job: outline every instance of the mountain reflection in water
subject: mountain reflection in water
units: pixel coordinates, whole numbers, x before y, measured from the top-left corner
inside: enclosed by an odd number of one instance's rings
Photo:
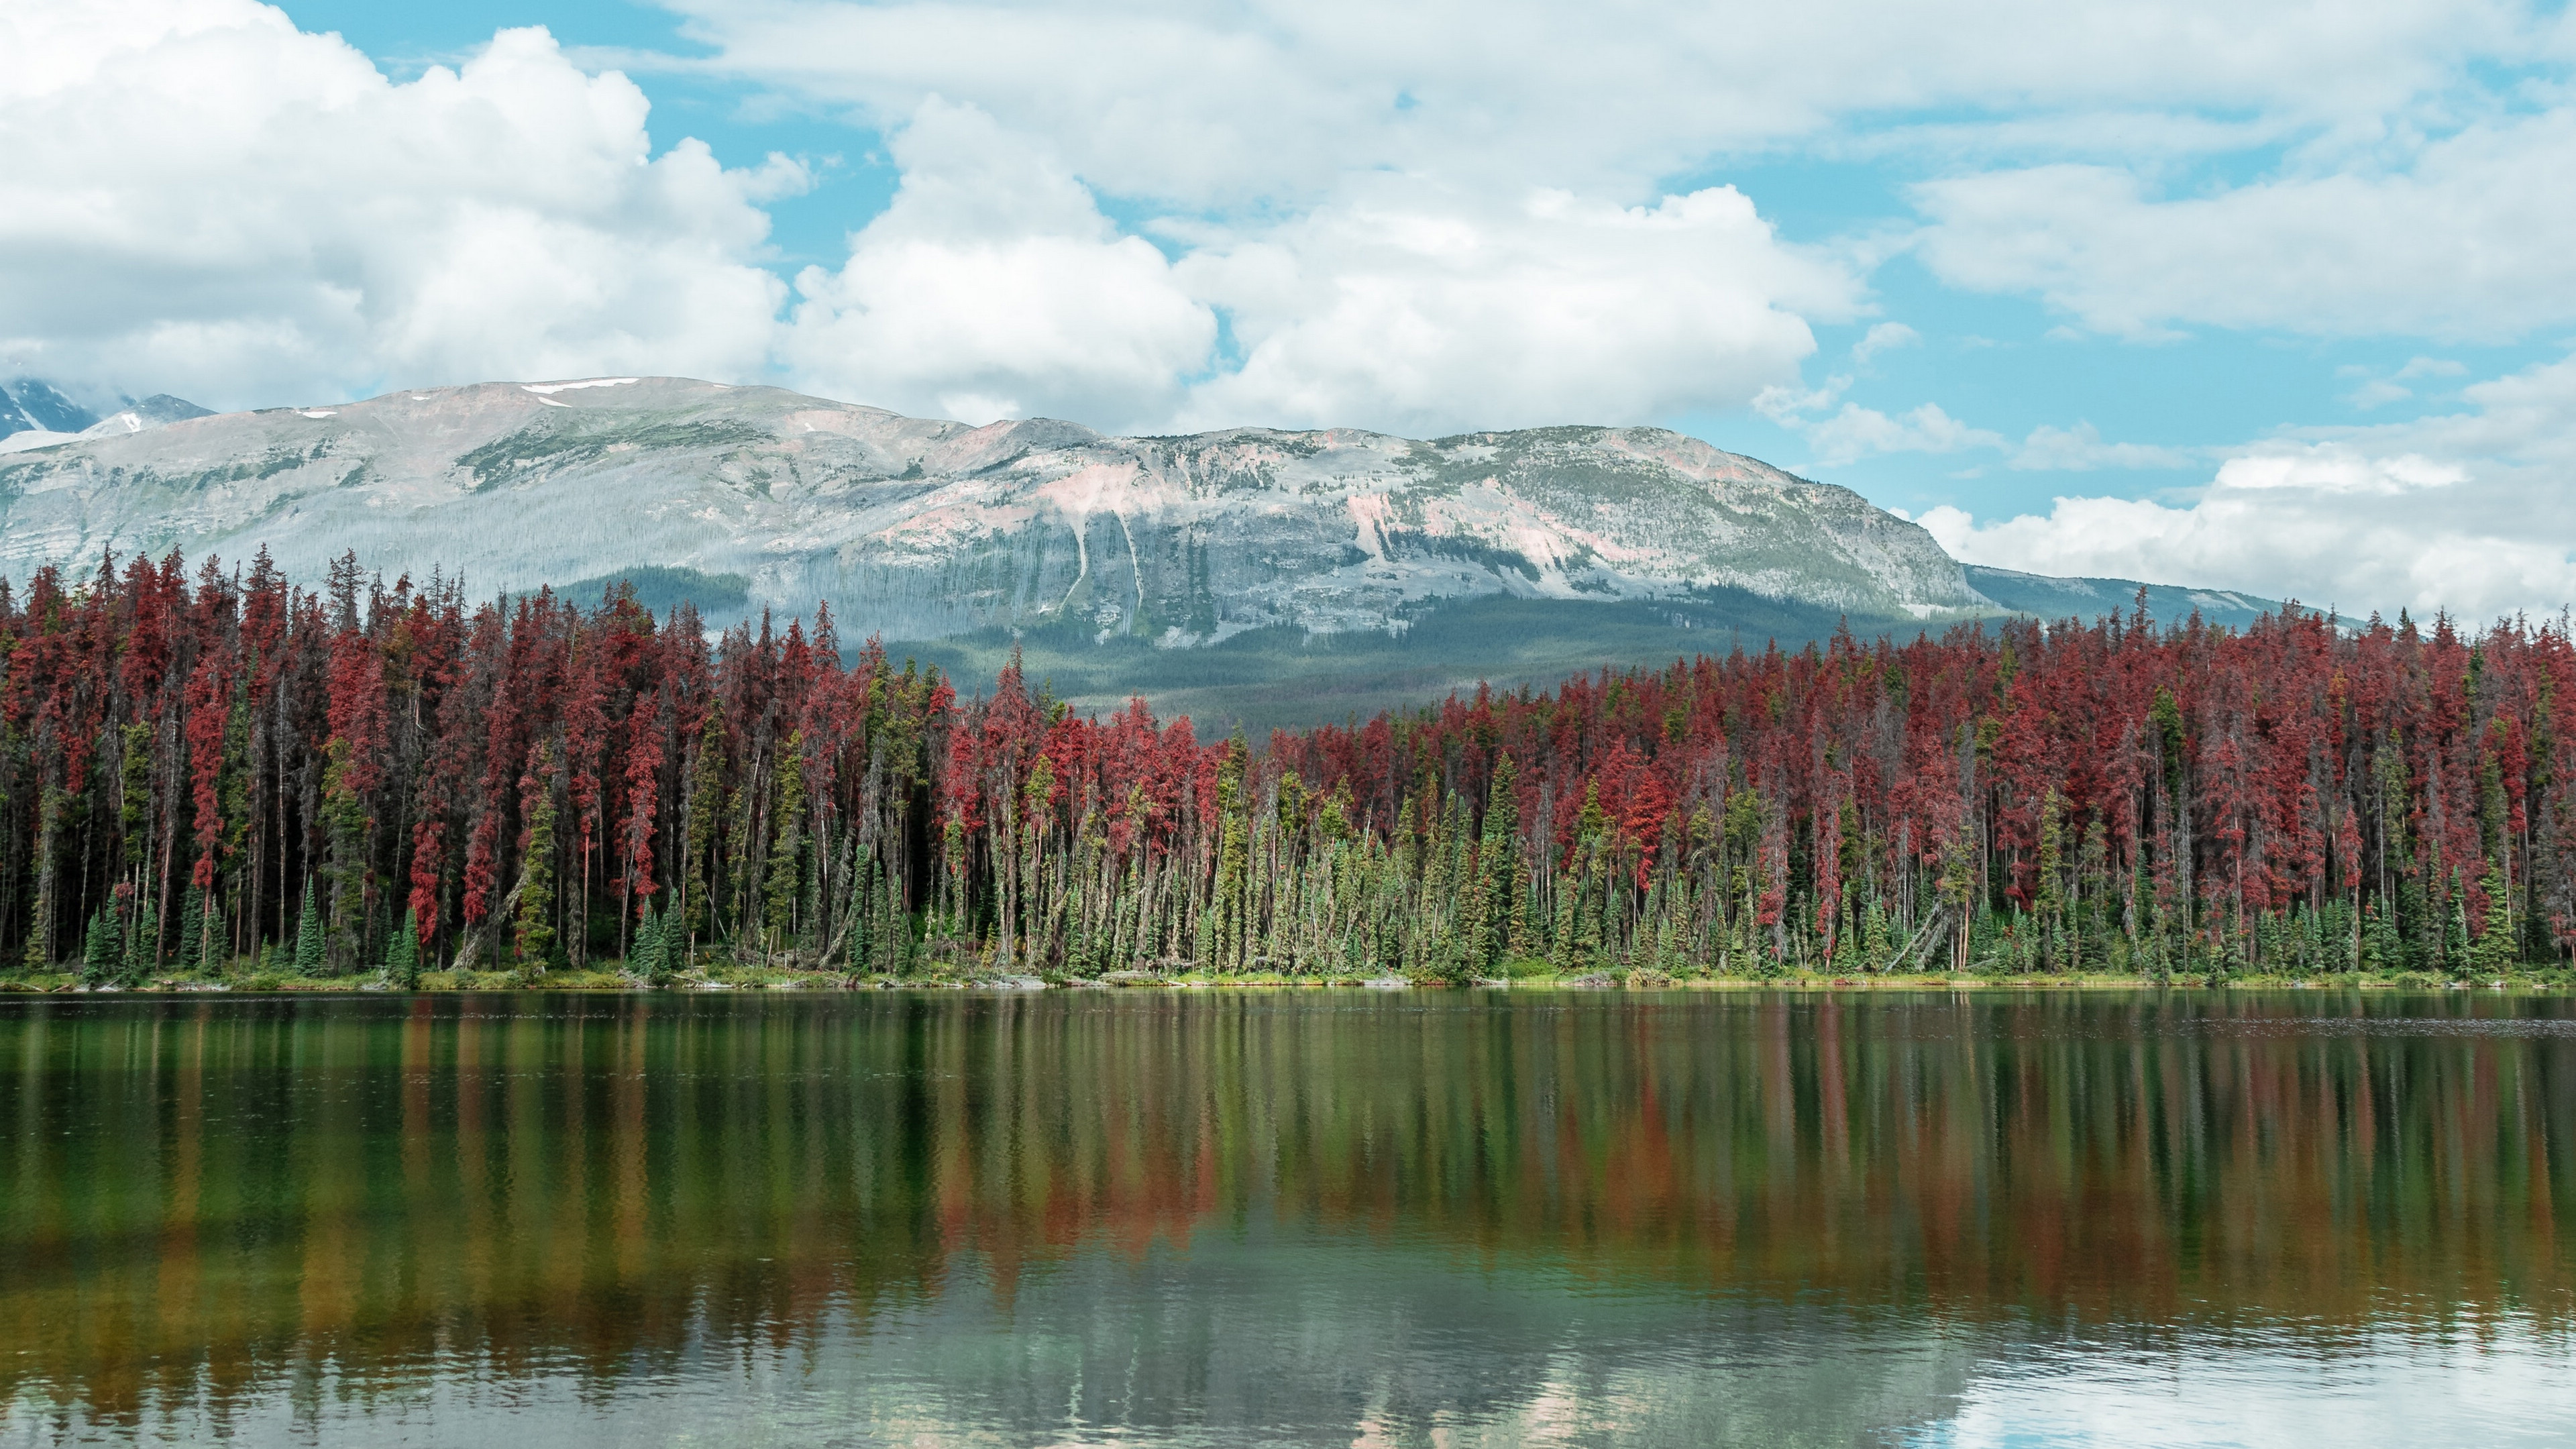
[[[2561,1229],[2576,1224],[2576,1021],[2552,1000],[2221,995],[1310,992],[12,999],[0,1024],[0,1443],[106,1438],[462,1442],[1460,1443],[2483,1442],[2566,1433],[2576,1280]]]

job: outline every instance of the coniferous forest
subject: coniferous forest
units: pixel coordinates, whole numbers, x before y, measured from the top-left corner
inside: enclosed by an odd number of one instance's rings
[[[1012,669],[969,688],[842,637],[831,616],[710,635],[686,607],[661,620],[620,592],[589,608],[548,594],[472,603],[454,582],[382,584],[345,559],[318,593],[293,586],[262,557],[244,572],[170,557],[0,584],[0,950],[12,971],[132,985],[179,977],[368,978],[415,986],[433,972],[513,972],[524,981],[611,970],[656,983],[701,973],[1095,977],[1123,972],[1436,979],[1957,971],[2170,976],[2427,972],[2449,977],[2563,969],[2576,936],[2576,735],[2555,720],[2576,676],[2566,621],[2462,633],[2449,622],[2351,625],[2293,610],[2240,632],[2146,619],[1964,626],[1909,642],[1853,639],[1569,679],[1551,693],[1493,692],[1251,744],[1153,718],[1141,701],[1105,718],[1081,716]]]

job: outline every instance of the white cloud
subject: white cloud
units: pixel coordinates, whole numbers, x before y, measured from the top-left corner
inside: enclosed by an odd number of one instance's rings
[[[2042,424],[2032,430],[2008,465],[2023,471],[2089,471],[2105,469],[2165,469],[2186,466],[2194,460],[2186,450],[2132,443],[2104,442],[2097,428],[2088,421],[2066,430]]]
[[[792,164],[730,173],[694,141],[651,154],[643,93],[619,74],[584,75],[542,30],[504,31],[473,61],[395,85],[337,37],[300,34],[279,11],[242,0],[99,0],[0,7],[0,265],[0,363],[76,380],[138,380],[218,406],[345,395],[353,390],[486,377],[648,371],[742,378],[762,370],[784,288],[757,265],[769,222],[753,200],[802,183]]]
[[[1159,420],[1177,400],[1180,376],[1201,368],[1216,337],[1215,316],[1180,287],[1163,255],[1143,238],[1119,236],[1083,186],[1032,144],[1006,134],[979,110],[932,100],[892,141],[903,178],[893,204],[853,238],[850,258],[840,270],[806,269],[784,355],[802,386],[907,411],[975,421],[1043,412],[1103,425]]]
[[[801,273],[793,295],[764,269],[768,201],[807,184],[793,162],[727,172],[694,140],[652,153],[644,94],[617,72],[585,75],[542,30],[504,31],[471,62],[396,85],[337,37],[302,34],[279,11],[240,0],[111,0],[0,12],[0,155],[0,363],[27,372],[173,390],[225,407],[484,378],[644,372],[763,378],[908,410],[974,418],[1045,411],[1107,426],[1172,426],[1176,419],[1353,424],[1431,431],[1576,419],[1624,422],[1743,402],[1813,351],[1809,322],[1855,316],[1861,288],[1849,264],[1780,243],[1743,195],[1721,186],[1625,206],[1586,192],[1454,183],[1429,172],[1315,170],[1309,205],[1160,225],[1178,262],[1104,217],[1088,176],[1044,128],[996,122],[995,107],[1030,121],[1046,114],[1006,87],[954,102],[914,90],[888,146],[903,176],[892,207],[856,232],[845,264]],[[1143,103],[1086,91],[1098,126],[1066,128],[1066,144],[1090,158],[1177,146],[1276,189],[1281,158],[1252,154],[1295,126],[1298,88],[1342,86],[1301,60],[1228,77],[1224,56],[1258,57],[1265,42],[1236,36]],[[1112,15],[1066,30],[1023,15],[994,22],[997,53],[1060,74],[1106,35],[1151,40]],[[939,18],[917,16],[903,64],[938,68]],[[1213,355],[1222,310],[1240,361]],[[1197,186],[1184,155],[1165,189]],[[1207,37],[1167,20],[1168,43]]]
[[[2016,447],[1997,431],[1968,425],[1930,402],[1897,416],[1846,401],[1831,415],[1811,416],[1837,403],[1854,378],[1836,374],[1817,390],[1778,385],[1764,389],[1752,399],[1753,408],[1806,440],[1818,465],[1843,467],[1870,457],[1893,454],[1946,454],[1976,450],[2011,452],[2009,468],[2025,471],[2090,471],[2104,469],[2159,469],[2186,466],[2193,460],[2188,451],[2150,445],[2104,441],[2095,425],[2081,420],[2070,429],[2040,424]]]
[[[2271,329],[2326,336],[2402,335],[2446,339],[2506,340],[2576,321],[2576,194],[2563,181],[2576,167],[2576,107],[2469,125],[2431,144],[2392,143],[2393,164],[2337,154],[2294,165],[2280,176],[2207,194],[2160,198],[2140,175],[2112,165],[2054,164],[1922,183],[1912,193],[1930,223],[1919,240],[1921,257],[1944,282],[1981,292],[2034,294],[2099,332],[2152,339],[2192,325]]]
[[[1855,365],[1864,365],[1878,353],[1896,348],[1916,345],[1921,341],[1919,332],[1905,324],[1896,322],[1882,322],[1873,325],[1851,351],[1852,360]]]
[[[2320,429],[2235,450],[2205,486],[2169,501],[2060,496],[2048,513],[1981,522],[1956,507],[1934,508],[1919,519],[1955,555],[1967,561],[2047,573],[2105,575],[2221,586],[2339,606],[2351,612],[2449,609],[2474,621],[2517,610],[2548,614],[2576,600],[2576,503],[2563,482],[2576,463],[2576,357],[2464,388],[2468,411],[2413,422],[2362,428]]]
[[[2417,355],[2394,374],[2399,379],[2413,379],[2425,377],[2452,377],[2466,375],[2466,365],[2454,360]]]
[[[1802,429],[1820,464],[1839,467],[1876,455],[1903,453],[1949,454],[1966,449],[1999,449],[2007,446],[2001,435],[1965,425],[1934,404],[1926,403],[1898,417],[1846,402],[1833,416],[1805,424]]]
[[[1543,191],[1514,206],[1490,206],[1410,177],[1374,177],[1303,218],[1204,246],[1177,269],[1199,296],[1227,310],[1245,353],[1240,368],[1195,387],[1183,424],[1346,424],[1429,432],[1567,422],[1634,423],[1695,405],[1738,405],[1795,374],[1814,344],[1806,318],[1846,318],[1858,309],[1858,283],[1838,264],[1780,243],[1744,196],[1718,187],[1627,209]]]
[[[2017,443],[1924,403],[1907,411],[1849,402],[1847,377],[1805,387],[1812,325],[1868,317],[1867,273],[1900,242],[1871,236],[1830,253],[1784,244],[1745,194],[1706,181],[1733,156],[1900,156],[1987,168],[1924,187],[1921,257],[1959,286],[2042,295],[2091,328],[2144,338],[2199,324],[2485,336],[2576,318],[2567,188],[2576,122],[2538,82],[2508,107],[2477,76],[2481,61],[2567,55],[2570,26],[2507,0],[2114,3],[1831,0],[1801,8],[1643,7],[1613,24],[1543,0],[1415,6],[1084,0],[1062,5],[676,0],[712,58],[634,60],[749,80],[765,105],[815,105],[883,129],[903,178],[891,210],[858,228],[842,265],[803,272],[793,294],[765,271],[768,202],[808,184],[790,161],[727,172],[695,141],[654,152],[643,94],[619,73],[585,74],[541,31],[506,31],[471,62],[396,85],[353,49],[247,0],[38,0],[0,13],[0,367],[169,388],[221,405],[484,377],[651,371],[786,379],[861,401],[965,417],[1048,411],[1114,427],[1253,421],[1436,430],[1573,420],[1632,421],[1752,403],[1801,432],[1826,464],[1885,454],[1995,454],[2019,469],[2171,468],[2174,452],[2046,426]],[[2291,148],[2271,179],[2207,193],[2163,190],[2168,166],[2251,147]],[[2428,356],[2361,387],[2357,400],[2415,394],[2456,366]],[[1920,336],[1881,320],[1850,351],[1852,371]],[[1122,232],[1109,198],[1168,214]]]
[[[2385,0],[2326,8],[2284,0],[2191,0],[2070,6],[2043,0],[1943,0],[1913,5],[1837,0],[1798,6],[1631,5],[1610,24],[1590,10],[1537,0],[1442,0],[1397,7],[1351,0],[1209,5],[1197,0],[1095,0],[1040,6],[922,0],[871,5],[832,0],[674,0],[714,59],[698,64],[896,125],[931,94],[978,105],[1012,131],[1051,137],[1077,175],[1112,192],[1194,207],[1308,208],[1334,195],[1349,174],[1381,170],[1429,176],[1496,195],[1551,185],[1636,202],[1710,156],[1828,135],[1854,117],[1879,124],[1873,144],[1955,159],[1998,141],[2018,153],[2133,155],[2145,135],[2165,149],[2205,155],[2299,132],[2356,132],[2452,84],[2464,64],[2486,57],[2528,58],[2530,23],[2514,0]],[[1995,119],[1985,126],[1885,127],[1889,115],[1970,109]]]

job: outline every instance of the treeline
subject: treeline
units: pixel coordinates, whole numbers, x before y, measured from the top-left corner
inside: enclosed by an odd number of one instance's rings
[[[845,661],[831,616],[709,637],[686,607],[662,622],[622,592],[587,610],[547,593],[470,605],[454,582],[381,584],[345,558],[318,593],[292,586],[261,557],[245,574],[171,557],[0,587],[0,954],[31,969],[71,963],[98,982],[249,968],[332,976],[616,966],[655,980],[721,963],[876,973],[1094,974],[1135,968],[1302,974],[1743,973],[1990,968],[2052,972],[2479,971],[2564,959],[2575,941],[2568,750],[2554,707],[2576,664],[2563,623],[2462,636],[2446,621],[2347,628],[2295,611],[2238,632],[2146,620],[1956,628],[1937,640],[1855,641],[1572,679],[1551,694],[1487,692],[1359,725],[1208,743],[1135,705],[1084,718],[1008,669],[978,698],[867,643]]]

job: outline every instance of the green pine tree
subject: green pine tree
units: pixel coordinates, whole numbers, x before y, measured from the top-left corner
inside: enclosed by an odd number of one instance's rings
[[[388,949],[385,975],[396,988],[408,991],[418,989],[420,976],[419,943],[416,918],[408,908],[402,912],[401,926],[393,935]]]
[[[204,893],[196,888],[183,892],[181,917],[175,952],[176,963],[180,970],[204,969],[203,941],[205,936]]]
[[[2491,857],[2480,882],[2480,889],[2487,903],[2481,929],[2468,953],[2475,970],[2482,976],[2499,977],[2509,972],[2518,964],[2517,935],[2510,908],[2510,893],[2500,865]]]
[[[718,830],[724,798],[723,769],[726,756],[726,732],[720,707],[709,710],[690,769],[683,837],[683,863],[678,884],[679,898],[677,933],[683,954],[707,923],[707,904],[721,889]]]
[[[2063,846],[2062,807],[2053,785],[2044,791],[2038,846],[2037,890],[2033,903],[2031,925],[2032,949],[2041,970],[2056,970],[2062,965],[2060,941],[2064,933],[2065,899],[2062,876]]]
[[[197,936],[185,948],[195,952],[194,960],[199,971],[208,976],[219,974],[226,963],[227,934],[219,899],[210,887],[199,893],[202,899]]]
[[[803,763],[803,737],[801,731],[790,734],[781,750],[776,769],[776,804],[772,815],[773,835],[772,849],[763,881],[769,937],[768,950],[777,951],[792,947],[797,905],[803,897],[806,796]]]
[[[1480,967],[1488,970],[1506,956],[1525,953],[1528,948],[1529,922],[1525,894],[1520,877],[1518,812],[1515,765],[1508,753],[1498,759],[1489,790],[1478,856],[1481,937],[1477,951]]]
[[[644,903],[627,964],[630,972],[653,984],[660,984],[668,973],[664,947],[664,923],[648,896]]]
[[[872,849],[861,868],[859,884],[853,890],[854,901],[846,950],[849,969],[854,972],[865,971],[873,963],[874,939],[881,903],[881,865]]]
[[[2455,871],[2452,878],[2449,917],[2440,942],[2440,968],[2447,972],[2458,973],[2469,969],[2468,951],[2469,937],[2466,909],[2466,897]]]
[[[315,977],[321,974],[325,964],[325,934],[322,919],[317,907],[313,879],[308,875],[304,888],[294,951],[293,970],[298,976]]]
[[[111,984],[122,966],[122,946],[116,915],[110,910],[102,909],[92,915],[86,931],[82,976],[92,986]]]
[[[160,964],[158,911],[154,907],[154,898],[146,894],[136,899],[131,923],[125,932],[121,977],[128,985],[139,985],[148,980]]]
[[[522,845],[523,875],[514,927],[514,955],[523,968],[542,971],[553,961],[556,935],[553,926],[555,843],[553,785],[556,772],[551,742],[541,742],[521,783],[525,834]]]

